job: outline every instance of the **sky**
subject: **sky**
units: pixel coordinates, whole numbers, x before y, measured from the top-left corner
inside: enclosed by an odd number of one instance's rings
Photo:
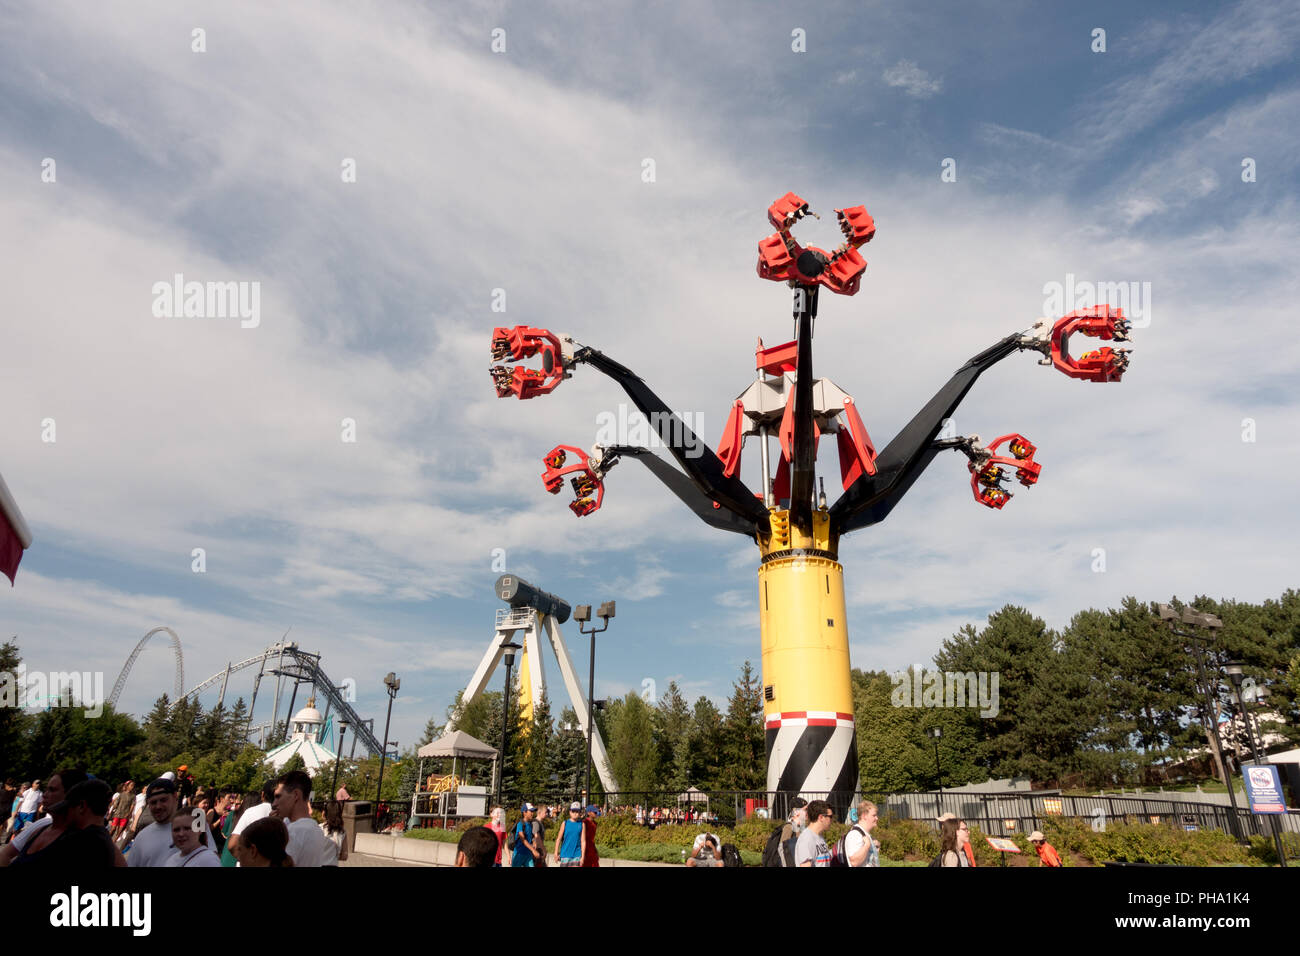
[[[329,2],[294,5],[43,2],[0,10],[0,469],[35,536],[12,588],[0,588],[0,638],[16,637],[29,671],[101,671],[109,688],[144,633],[165,624],[181,637],[188,687],[289,634],[338,681],[355,680],[360,712],[382,717],[385,673],[401,677],[389,738],[408,747],[464,686],[492,638],[500,566],[575,604],[617,599],[617,618],[597,641],[597,697],[668,686],[724,704],[744,660],[760,662],[753,543],[705,527],[638,465],[613,470],[601,511],[580,521],[541,487],[542,456],[557,444],[591,446],[602,414],[626,418],[631,407],[615,383],[586,367],[543,399],[498,401],[488,378],[490,329],[520,323],[564,332],[628,365],[716,443],[731,402],[752,381],[754,340],[776,345],[790,336],[789,291],[754,274],[769,203],[794,190],[824,217],[795,228],[802,243],[835,247],[834,208],[864,204],[878,225],[859,294],[821,297],[813,368],[852,394],[879,449],[970,355],[1050,314],[1052,284],[1118,281],[1143,293],[1130,371],[1119,385],[1076,382],[1020,353],[986,373],[953,417],[957,434],[1022,432],[1038,445],[1043,479],[997,513],[972,501],[964,458],[940,455],[887,521],[842,542],[853,666],[890,671],[929,660],[947,637],[1012,602],[1063,628],[1077,610],[1180,595],[1262,601],[1296,585],[1297,509],[1296,297],[1300,8],[1286,2],[1099,4],[653,4]],[[184,281],[258,283],[257,318],[172,315],[154,287]],[[140,716],[172,684],[173,652],[157,639],[138,656],[119,705]],[[832,501],[841,486],[832,445],[818,464]],[[587,669],[587,639],[564,627],[579,672]],[[749,442],[741,476],[757,487],[758,445]],[[548,651],[553,703],[567,703]],[[227,696],[252,692],[245,670]]]

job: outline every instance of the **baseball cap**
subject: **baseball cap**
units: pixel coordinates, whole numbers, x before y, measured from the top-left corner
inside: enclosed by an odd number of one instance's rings
[[[1028,842],[1045,841],[1045,836],[1041,831],[1035,830],[1028,836]]]
[[[581,803],[575,800],[570,806],[570,811],[580,811],[583,809]]]
[[[176,794],[176,786],[173,780],[164,776],[155,780],[149,784],[146,790],[146,800],[157,792],[172,794]]]
[[[595,814],[599,814],[598,808],[594,805],[589,805],[585,808],[587,813]]]
[[[522,812],[528,812],[533,811],[535,812],[537,808],[533,804],[526,802],[522,806]]]

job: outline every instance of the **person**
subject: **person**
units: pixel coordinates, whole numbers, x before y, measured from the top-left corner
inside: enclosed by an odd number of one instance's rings
[[[49,827],[59,824],[55,833],[44,838],[37,850],[46,847],[65,830],[67,822],[53,815],[52,808],[65,800],[68,792],[71,788],[88,779],[87,773],[78,769],[65,769],[51,775],[45,786],[42,801],[48,812],[15,834],[8,845],[0,851],[0,866],[10,865],[29,843]]]
[[[8,823],[12,817],[13,806],[18,795],[17,782],[11,777],[5,780],[3,785],[0,789],[0,835],[6,831]]]
[[[43,836],[39,835],[26,844],[12,865],[37,867],[59,874],[83,874],[89,871],[110,869],[116,866],[125,866],[125,862],[110,838],[104,824],[112,793],[111,786],[99,780],[85,779],[71,788],[64,799],[50,806],[50,813],[62,832],[46,845],[45,838],[50,836],[56,827],[53,822]]]
[[[170,823],[173,843],[176,851],[165,861],[164,866],[171,867],[220,868],[221,862],[214,850],[201,842],[204,836],[201,818],[195,814],[205,814],[201,808],[176,810]]]
[[[791,867],[795,866],[794,858],[795,848],[798,837],[806,827],[808,802],[803,797],[795,797],[792,803],[791,810],[785,823],[781,826],[772,853],[765,849],[764,865],[769,866]]]
[[[690,853],[686,861],[686,867],[721,867],[723,863],[719,839],[716,835],[705,832],[697,835]]]
[[[67,806],[66,801],[67,792],[80,783],[88,779],[88,774],[78,769],[64,769],[50,776],[44,791],[44,801],[48,806],[48,813],[28,825],[4,847],[0,849],[0,866],[10,866],[29,844],[33,852],[41,851],[66,831],[68,824],[66,817]],[[59,812],[55,812],[54,807],[60,807]]]
[[[976,863],[974,849],[968,838],[963,845],[963,851],[967,859],[963,866],[976,867]],[[946,820],[958,820],[957,816],[953,813],[949,812],[945,812],[937,818],[940,825]]]
[[[1034,845],[1037,854],[1043,866],[1055,868],[1059,868],[1063,866],[1060,856],[1054,847],[1047,841],[1045,836],[1041,831],[1035,830],[1028,837],[1030,843]]]
[[[34,820],[43,798],[43,794],[40,788],[41,784],[40,780],[33,780],[29,788],[22,795],[15,817],[16,821],[12,832],[15,837],[26,825]]]
[[[251,799],[255,801],[260,800],[260,795],[256,793],[244,794],[232,793],[226,812],[220,822],[220,830],[223,846],[219,854],[223,867],[234,867],[238,865],[230,844],[230,839],[235,827],[238,823],[246,800]]]
[[[145,791],[145,806],[153,822],[140,828],[132,842],[127,858],[130,867],[155,867],[164,865],[175,849],[172,843],[171,821],[178,809],[176,785],[171,779],[159,778],[148,785]]]
[[[879,842],[870,835],[878,820],[878,808],[872,801],[862,800],[855,809],[849,821],[854,824],[845,836],[844,843],[849,867],[879,867]]]
[[[569,808],[569,818],[559,826],[555,842],[555,859],[558,866],[565,867],[582,867],[587,845],[586,827],[582,818],[583,809],[580,802],[574,801]]]
[[[331,800],[326,803],[323,822],[319,826],[329,845],[326,848],[326,857],[321,865],[327,866],[337,866],[339,862],[347,859],[348,853],[346,837],[342,814],[342,806],[338,800]]]
[[[596,839],[598,808],[593,804],[585,807],[585,814],[583,822],[584,828],[585,849],[581,865],[583,867],[599,867],[599,855],[596,844]]]
[[[487,828],[497,835],[498,845],[493,866],[499,867],[503,864],[501,858],[506,832],[504,824],[505,818],[505,810],[501,807],[494,807],[490,813],[490,821]]]
[[[465,831],[458,843],[455,866],[461,868],[493,868],[495,855],[500,852],[500,844],[496,832],[485,826],[478,826]]]
[[[130,821],[135,800],[134,785],[133,780],[126,780],[121,786],[119,793],[112,803],[110,811],[111,824],[110,831],[110,838],[116,840],[126,829]]]
[[[534,824],[534,843],[540,852],[535,859],[534,866],[545,867],[547,863],[545,836],[546,827],[545,821],[549,813],[549,807],[544,804],[539,807]]]
[[[289,835],[287,851],[297,868],[322,866],[333,847],[326,847],[330,843],[310,815],[311,778],[303,770],[293,770],[282,775],[277,782],[273,797],[273,815],[285,822]]]
[[[796,867],[829,867],[831,855],[829,846],[823,838],[823,834],[833,821],[833,812],[829,804],[820,800],[814,800],[807,807],[808,824],[796,841],[795,856]]]
[[[240,867],[276,867],[287,868],[295,866],[287,851],[289,833],[281,819],[273,817],[263,817],[250,823],[234,846]]]
[[[964,846],[969,843],[969,829],[966,822],[953,817],[942,821],[940,828],[941,851],[939,861],[940,867],[969,867],[970,865]]]
[[[228,841],[228,848],[238,866],[239,855],[235,852],[235,848],[242,837],[242,831],[258,820],[269,817],[272,812],[276,784],[274,780],[264,781],[259,794],[249,794],[245,801],[245,805],[242,813],[235,823]]]
[[[525,802],[522,807],[522,818],[515,826],[513,832],[512,867],[535,867],[537,857],[541,855],[536,843],[534,826],[536,807],[530,803]]]

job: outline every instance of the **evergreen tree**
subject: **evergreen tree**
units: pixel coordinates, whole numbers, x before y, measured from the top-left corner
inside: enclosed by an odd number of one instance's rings
[[[704,790],[717,789],[722,756],[722,715],[707,697],[701,696],[694,705],[688,742],[689,784]]]
[[[25,700],[20,699],[23,688],[19,687],[18,672],[22,659],[16,639],[0,644],[0,761],[4,766],[0,768],[0,773],[7,777],[11,774],[31,779],[38,771],[33,771],[30,766],[30,752],[27,747],[27,738],[30,731],[31,719],[24,711]]]
[[[765,790],[765,757],[763,711],[763,696],[760,678],[754,671],[750,662],[745,660],[739,679],[734,684],[722,730],[722,763],[719,784],[723,789],[738,790]]]
[[[658,747],[654,738],[650,707],[637,693],[629,691],[624,698],[611,701],[606,714],[608,733],[606,740],[611,769],[622,791],[628,793],[643,793],[657,790],[659,778],[659,758]]]
[[[660,765],[662,769],[662,786],[667,790],[681,792],[689,787],[691,711],[681,694],[676,681],[671,681],[667,693],[660,698],[654,714],[655,735],[660,745]]]

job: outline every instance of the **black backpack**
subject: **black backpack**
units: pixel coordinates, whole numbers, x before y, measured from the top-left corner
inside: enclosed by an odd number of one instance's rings
[[[782,823],[777,825],[770,835],[765,845],[762,855],[762,867],[779,867],[783,866],[781,854],[781,835],[786,824]]]
[[[832,849],[831,858],[829,864],[832,867],[846,867],[850,866],[846,847],[847,834],[855,830],[861,833],[866,837],[866,832],[856,825],[839,838]]]
[[[744,863],[738,848],[733,844],[723,844],[721,848],[724,867],[743,867]]]

